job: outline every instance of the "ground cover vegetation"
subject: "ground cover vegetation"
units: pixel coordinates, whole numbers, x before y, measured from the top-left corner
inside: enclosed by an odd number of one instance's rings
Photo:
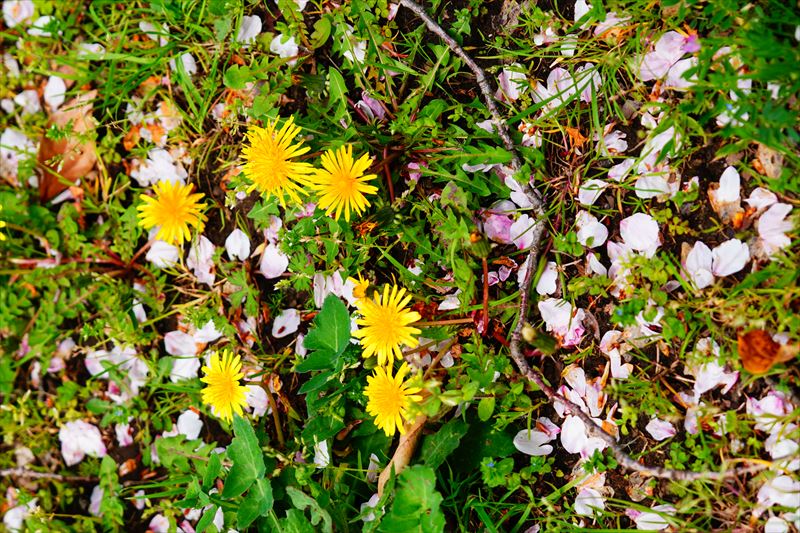
[[[800,526],[800,437],[797,206],[800,11],[778,0],[477,1],[179,0],[87,1],[3,0],[0,83],[0,485],[6,531],[525,531],[797,531]]]

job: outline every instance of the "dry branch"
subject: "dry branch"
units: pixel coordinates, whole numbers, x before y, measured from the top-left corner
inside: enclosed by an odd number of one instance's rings
[[[510,353],[520,373],[539,387],[551,403],[561,402],[569,412],[582,420],[592,435],[601,439],[605,442],[619,464],[627,469],[658,478],[680,481],[719,480],[756,472],[770,467],[771,463],[759,460],[757,464],[739,468],[724,469],[719,472],[696,472],[646,466],[633,459],[617,442],[615,437],[604,430],[587,414],[582,411],[579,406],[548,386],[539,372],[528,365],[522,353],[521,347],[522,331],[528,311],[529,296],[533,273],[536,268],[541,243],[545,228],[544,223],[544,204],[540,194],[528,185],[524,185],[523,190],[531,203],[536,219],[533,229],[533,243],[529,251],[523,282],[521,283],[517,325],[512,333],[510,345]],[[455,54],[460,57],[476,77],[477,83],[492,117],[492,121],[506,149],[512,153],[512,162],[514,170],[518,170],[522,165],[505,121],[498,110],[490,85],[483,70],[444,29],[429,16],[422,6],[411,0],[400,0],[400,4],[415,13],[425,24],[430,31],[440,37]],[[391,463],[382,475],[390,471]]]

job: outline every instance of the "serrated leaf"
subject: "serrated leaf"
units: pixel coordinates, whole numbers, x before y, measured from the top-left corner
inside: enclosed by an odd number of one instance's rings
[[[314,320],[314,326],[304,338],[304,347],[311,352],[305,360],[298,364],[296,370],[300,372],[304,372],[334,368],[336,360],[348,346],[350,338],[350,316],[346,306],[339,298],[333,295],[327,295],[321,310]]]
[[[235,437],[228,448],[227,454],[234,464],[226,478],[222,493],[222,498],[233,498],[242,494],[259,478],[263,476],[266,469],[261,450],[253,428],[248,421],[235,414],[233,421],[233,428]]]
[[[242,502],[237,513],[237,522],[239,529],[244,530],[256,519],[261,516],[265,516],[272,508],[274,502],[271,484],[269,480],[264,478],[259,478],[251,487],[246,497]]]
[[[440,507],[443,497],[435,490],[435,475],[433,469],[428,466],[416,465],[403,471],[399,477],[394,501],[391,510],[383,519],[380,525],[379,531],[389,533],[406,533],[410,532],[433,533],[444,531],[445,519]]]
[[[461,440],[468,430],[470,425],[460,419],[456,418],[448,422],[444,425],[434,434],[426,436],[421,448],[421,457],[425,465],[429,466],[436,470],[454,450],[458,447]]]
[[[313,49],[318,48],[325,44],[330,36],[332,28],[330,17],[322,17],[314,23],[314,30],[311,35],[310,46]]]

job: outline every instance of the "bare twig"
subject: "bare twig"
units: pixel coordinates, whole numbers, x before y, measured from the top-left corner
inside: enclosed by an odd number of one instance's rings
[[[551,403],[561,402],[571,414],[580,418],[591,434],[603,440],[611,451],[619,464],[629,470],[637,471],[653,477],[678,481],[719,480],[756,472],[770,467],[771,463],[759,460],[756,464],[740,468],[724,469],[720,472],[696,472],[646,466],[633,459],[617,442],[615,437],[607,432],[577,405],[546,384],[540,372],[531,368],[523,356],[521,348],[522,331],[527,313],[532,274],[536,267],[540,235],[535,235],[534,244],[529,253],[524,278],[520,288],[520,298],[518,310],[518,322],[511,336],[510,353],[520,373],[539,387]]]
[[[520,290],[517,325],[511,335],[510,353],[520,373],[540,388],[551,403],[561,402],[569,412],[582,420],[592,435],[601,439],[606,443],[620,465],[629,470],[637,471],[653,477],[678,481],[719,480],[756,472],[773,466],[767,461],[753,460],[756,464],[741,468],[725,469],[720,472],[695,472],[669,469],[660,467],[649,467],[634,460],[617,442],[615,437],[608,433],[577,405],[547,385],[540,373],[529,366],[522,354],[521,346],[522,330],[527,315],[530,289],[533,273],[536,269],[540,246],[545,229],[544,222],[545,209],[541,195],[526,183],[522,188],[530,202],[537,219],[532,229],[533,237]],[[484,72],[453,38],[448,35],[426,12],[420,5],[411,0],[400,0],[399,4],[414,12],[425,24],[429,30],[439,36],[456,55],[462,59],[467,66],[474,74],[496,129],[507,150],[512,153],[512,163],[514,170],[518,170],[522,165],[506,124],[498,109],[489,83]],[[384,472],[390,471],[391,463]]]
[[[492,118],[493,123],[507,150],[512,153],[512,161],[515,171],[521,167],[521,163],[516,151],[516,147],[510,136],[508,128],[497,107],[492,92],[491,87],[484,72],[453,38],[445,32],[443,28],[427,14],[423,7],[411,0],[400,0],[400,4],[415,13],[425,24],[429,30],[439,36],[452,51],[463,60],[476,77],[478,85]]]
[[[413,422],[406,423],[405,428],[405,433],[401,435],[398,445],[391,459],[380,475],[378,481],[378,494],[382,496],[385,485],[390,478],[393,471],[398,476],[408,464],[414,452],[421,433],[422,429],[428,417],[421,413]]]
[[[58,474],[47,472],[39,472],[22,468],[0,469],[0,478],[10,477],[30,479],[42,479],[66,482],[95,482],[99,479],[95,476],[71,476]]]

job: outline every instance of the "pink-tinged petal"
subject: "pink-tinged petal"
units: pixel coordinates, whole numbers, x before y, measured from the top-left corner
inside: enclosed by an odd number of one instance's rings
[[[178,356],[190,355],[192,356],[196,355],[198,351],[196,342],[193,336],[181,331],[176,330],[167,333],[164,337],[165,350],[171,355]]]
[[[746,412],[755,419],[755,430],[771,432],[777,425],[781,423],[781,419],[793,411],[794,407],[784,394],[779,391],[771,391],[765,396],[759,400],[748,398],[746,404]]]
[[[240,229],[236,228],[230,233],[225,242],[225,246],[227,254],[231,260],[239,260],[244,261],[250,256],[251,244],[249,237]]]
[[[193,272],[198,282],[213,286],[215,279],[215,267],[213,261],[213,256],[215,251],[215,247],[211,241],[202,235],[192,245],[187,255],[186,262],[187,267],[193,270]]]
[[[509,234],[514,244],[521,250],[529,249],[533,242],[533,237],[534,219],[523,213],[516,222],[513,223],[509,229]]]
[[[675,436],[676,431],[672,424],[666,421],[655,418],[652,418],[645,428],[652,438],[658,441],[661,441]]]
[[[578,493],[573,507],[576,513],[576,514],[589,517],[594,516],[594,514],[603,510],[605,505],[605,499],[597,490],[590,488],[585,488]]]
[[[260,272],[268,279],[273,279],[281,276],[287,270],[289,263],[289,258],[274,243],[268,243],[264,249],[260,264]]]
[[[549,261],[546,265],[536,285],[536,290],[539,295],[548,295],[554,293],[557,287],[558,273],[556,262]]]
[[[301,322],[300,313],[295,308],[289,308],[282,311],[274,320],[272,328],[272,336],[275,338],[281,338],[296,332],[298,329]]]
[[[120,447],[125,447],[133,444],[133,433],[132,429],[128,423],[119,423],[115,425],[115,433],[118,443]]]
[[[800,481],[796,481],[788,475],[780,475],[768,481],[760,488],[756,498],[760,506],[768,508],[777,505],[794,509],[800,507]]]
[[[179,249],[175,246],[160,240],[156,240],[150,246],[145,257],[150,262],[157,268],[168,268],[173,266],[178,263],[180,255]]]
[[[195,356],[180,356],[173,359],[170,374],[170,379],[174,384],[182,380],[193,379],[198,376],[198,372],[201,366],[201,362],[199,358]]]
[[[579,243],[589,248],[595,248],[605,243],[608,236],[608,230],[605,225],[599,222],[597,218],[585,211],[579,211],[576,217],[576,225],[578,229],[577,234],[577,239]]]
[[[697,241],[686,257],[683,267],[687,274],[698,289],[704,288],[712,284],[714,280],[714,276],[712,273],[712,261],[713,257],[711,249],[701,241]]]
[[[102,501],[104,497],[104,492],[102,488],[98,485],[94,487],[90,496],[90,503],[88,507],[88,512],[93,516],[99,517],[102,515],[101,511],[101,507]]]
[[[777,196],[773,192],[761,187],[756,187],[751,193],[749,197],[745,202],[752,208],[758,210],[764,209],[778,202]]]
[[[712,272],[715,276],[722,277],[736,273],[742,270],[750,260],[750,255],[748,246],[737,239],[731,239],[712,249]]]
[[[59,439],[61,443],[61,452],[67,466],[72,466],[80,462],[87,455],[94,457],[104,457],[106,454],[106,448],[103,442],[101,434],[97,427],[84,421],[79,420],[77,421],[68,422],[60,428],[59,435]]]
[[[497,97],[505,101],[513,101],[517,99],[528,90],[529,86],[526,74],[522,71],[522,66],[517,64],[512,64],[510,69],[505,67],[498,77],[498,82],[499,88]]]
[[[236,37],[236,42],[249,44],[254,42],[257,36],[261,33],[262,27],[262,21],[260,17],[256,15],[252,16],[243,16],[241,22],[239,31]]]
[[[602,194],[605,189],[608,185],[608,183],[604,181],[596,179],[592,179],[587,181],[580,187],[578,195],[579,202],[583,205],[588,206],[593,205]]]
[[[766,253],[770,258],[778,252],[791,244],[791,239],[785,234],[793,230],[794,224],[787,218],[792,210],[792,205],[781,203],[775,203],[768,208],[761,216],[757,222],[757,228],[759,236],[759,243]]]
[[[485,218],[483,227],[486,235],[489,239],[502,244],[512,244],[511,233],[511,229],[514,223],[513,219],[507,215],[491,213]]]
[[[687,71],[697,66],[698,61],[695,56],[675,62],[669,70],[663,86],[676,90],[683,91],[689,89],[697,80],[696,73],[687,78],[685,75]]]
[[[195,332],[193,336],[196,343],[204,344],[213,342],[219,339],[223,334],[216,327],[213,320],[209,320],[204,326]]]
[[[248,406],[253,409],[252,413],[254,417],[258,418],[266,414],[269,408],[269,403],[267,394],[264,388],[258,385],[252,385],[247,388],[245,395],[246,402]]]
[[[666,514],[673,515],[677,509],[669,505],[657,505],[652,508],[653,512],[647,511],[639,513],[634,517],[632,518],[636,524],[638,530],[653,531],[658,531],[663,530],[669,527],[669,523],[663,515]]]
[[[178,433],[184,435],[188,441],[198,439],[201,429],[202,431],[203,424],[198,414],[192,410],[186,410],[178,417],[176,426]]]
[[[589,252],[586,257],[588,270],[593,273],[600,276],[608,276],[608,270],[600,261],[597,256],[594,252]]]
[[[608,177],[613,180],[619,182],[623,180],[629,173],[635,163],[635,158],[626,158],[622,162],[615,165],[609,169],[608,173]]]
[[[531,456],[542,456],[549,455],[553,450],[553,446],[546,443],[552,440],[552,437],[542,432],[535,430],[528,431],[527,429],[517,433],[513,440],[514,446],[521,452]]]
[[[651,216],[643,213],[637,213],[624,219],[620,223],[620,234],[625,244],[632,249],[643,253],[648,257],[652,257],[661,243],[658,224]]]
[[[569,347],[578,345],[582,339],[585,330],[582,324],[585,313],[582,309],[575,308],[568,302],[562,299],[550,298],[538,303],[537,306],[545,323],[547,331],[551,332],[560,338],[564,347]]]
[[[570,415],[566,417],[561,429],[560,437],[560,441],[565,450],[569,453],[580,453],[586,446],[588,438],[585,424],[579,418]]]

